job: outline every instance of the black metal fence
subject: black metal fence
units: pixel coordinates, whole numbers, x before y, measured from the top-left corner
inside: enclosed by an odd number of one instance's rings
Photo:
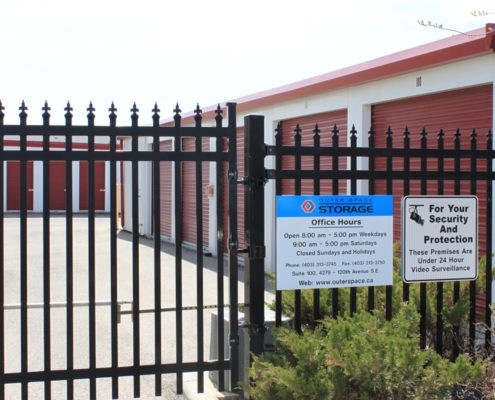
[[[20,126],[4,125],[4,107],[0,107],[0,399],[4,399],[7,384],[19,384],[22,399],[29,398],[29,384],[43,382],[45,399],[52,398],[52,382],[66,381],[66,398],[71,399],[75,397],[74,384],[76,380],[89,380],[89,397],[94,400],[97,395],[96,382],[101,378],[111,378],[112,399],[119,397],[119,377],[133,377],[133,391],[135,398],[141,395],[140,379],[144,375],[155,375],[155,396],[162,394],[162,374],[173,373],[177,375],[177,392],[183,392],[183,372],[198,372],[198,392],[204,390],[204,371],[218,370],[220,390],[224,388],[224,370],[231,369],[232,387],[236,386],[238,379],[238,343],[237,248],[236,181],[230,180],[228,197],[230,206],[229,221],[222,221],[222,173],[218,172],[217,219],[218,248],[222,249],[223,237],[229,225],[230,325],[231,361],[226,359],[224,351],[224,318],[218,318],[218,361],[204,361],[204,330],[202,224],[201,204],[202,198],[202,162],[216,163],[217,171],[222,171],[225,163],[230,171],[236,170],[236,109],[233,103],[227,104],[228,126],[222,127],[222,110],[218,106],[215,127],[202,127],[201,109],[196,108],[195,127],[181,127],[180,108],[175,107],[174,127],[159,127],[160,111],[156,105],[153,110],[153,126],[139,127],[136,104],[131,110],[132,127],[116,127],[116,107],[110,106],[109,127],[95,126],[95,110],[91,103],[87,110],[88,126],[72,126],[72,107],[67,103],[64,126],[50,126],[50,109],[45,102],[42,126],[27,125],[27,108],[23,102],[20,115]],[[182,226],[183,220],[181,178],[181,168],[184,162],[196,163],[197,254],[195,283],[197,291],[197,359],[192,362],[183,362],[184,333],[182,265]],[[132,206],[132,362],[124,365],[118,356],[122,339],[119,335],[119,273],[116,192],[118,161],[131,163],[131,184]],[[148,343],[153,347],[154,363],[141,363],[142,334],[140,308],[142,270],[139,249],[138,165],[142,162],[152,162],[153,180],[153,200],[154,248],[153,282],[154,310],[154,343]],[[75,326],[75,305],[74,283],[78,275],[74,266],[80,255],[74,254],[73,173],[73,161],[88,161],[87,266],[87,326]],[[51,229],[52,213],[50,209],[50,163],[55,160],[65,162],[65,190],[66,197],[65,236],[56,239],[65,242],[65,281],[52,282]],[[19,276],[17,281],[6,269],[5,249],[10,233],[5,231],[4,194],[4,163],[13,160],[20,162],[20,209],[18,215],[20,235]],[[110,238],[108,243],[109,263],[101,264],[95,257],[95,217],[94,165],[97,161],[109,161],[110,178],[110,207],[109,224]],[[160,235],[160,163],[166,161],[174,164],[175,228],[175,266],[166,266],[162,259]],[[27,255],[31,247],[27,198],[27,162],[42,161],[43,185],[42,241],[42,260],[33,260]],[[102,268],[111,277],[108,289],[110,312],[110,365],[102,366],[97,357],[96,281]],[[36,268],[42,269],[42,327],[30,335],[42,335],[43,346],[38,355],[43,361],[43,369],[32,369],[29,342],[31,296],[28,284],[28,271]],[[175,272],[175,337],[164,337],[162,313],[162,285],[173,273],[164,274],[166,267]],[[10,320],[6,318],[7,309],[18,314],[20,340],[18,356],[19,368],[7,364],[5,330]],[[65,326],[54,326],[51,295],[54,285],[63,287],[65,294]],[[76,330],[87,332],[89,355],[88,367],[80,368],[76,365],[74,335]],[[217,257],[217,311],[219,316],[224,316],[224,257]],[[20,285],[18,309],[14,312],[5,301],[6,287]],[[51,353],[55,347],[65,349],[66,368],[53,369]],[[162,362],[162,350],[176,342],[176,362]],[[216,138],[216,151],[206,152],[201,149],[202,138]],[[131,151],[117,151],[117,137],[131,138]],[[50,136],[58,136],[65,139],[64,151],[53,151]],[[195,151],[181,151],[182,138],[195,137]],[[19,139],[18,148],[6,150],[3,143],[7,134]],[[75,136],[85,138],[88,151],[76,151],[72,145]],[[160,151],[160,139],[166,137],[175,141],[173,151]],[[95,137],[108,138],[108,151],[95,151]],[[152,150],[138,149],[138,138],[152,137]],[[42,149],[31,148],[28,139],[33,136],[42,136]],[[61,341],[53,335],[53,329],[65,332],[65,340]],[[229,142],[228,151],[222,150],[225,139]]]
[[[263,181],[275,180],[277,196],[282,194],[282,181],[289,180],[295,183],[294,195],[345,194],[358,195],[358,184],[365,185],[368,194],[393,194],[395,204],[404,194],[444,195],[474,194],[480,197],[479,221],[482,228],[478,254],[487,256],[484,270],[479,272],[485,276],[484,287],[477,289],[478,281],[445,283],[415,284],[419,288],[420,336],[420,347],[434,346],[437,352],[444,355],[447,344],[454,358],[460,351],[460,337],[467,337],[467,350],[473,353],[491,345],[490,301],[492,293],[492,190],[494,153],[491,131],[480,138],[475,131],[469,133],[469,148],[461,148],[461,132],[429,134],[425,131],[411,133],[406,129],[402,136],[396,135],[389,129],[382,138],[387,145],[380,147],[375,146],[376,133],[371,129],[362,142],[369,145],[357,146],[358,132],[352,127],[348,144],[339,142],[339,132],[336,125],[330,138],[324,138],[330,146],[321,146],[322,139],[317,124],[312,132],[302,132],[297,125],[293,145],[282,145],[282,131],[280,123],[276,131],[276,144],[246,148],[246,158],[254,167],[245,166],[250,196],[263,196]],[[301,290],[286,292],[276,291],[276,325],[281,326],[283,296],[292,296],[294,327],[300,333],[306,324],[310,325],[323,317],[321,299],[325,299],[325,305],[331,309],[330,316],[335,318],[343,312],[352,314],[358,311],[358,299],[367,299],[361,307],[369,311],[382,307],[388,319],[392,318],[393,298],[401,288],[400,298],[404,301],[409,301],[414,285],[403,283],[400,288],[390,286],[342,289],[315,289],[304,299]],[[449,292],[453,297],[452,302],[457,303],[461,298],[461,288],[468,285],[468,326],[455,326],[448,334],[442,314],[444,309],[446,285],[453,285]],[[249,201],[246,197],[246,239],[262,237],[263,223],[258,207],[252,211],[247,207]],[[435,335],[427,339],[427,293],[436,295],[436,318]],[[246,143],[254,134],[263,139],[263,117],[247,117],[246,122]],[[251,335],[252,351],[259,354],[262,350],[263,328],[254,318],[251,323],[254,328]],[[303,300],[309,298],[312,302],[312,322],[302,319]],[[249,286],[262,288],[262,276],[256,274],[249,277]],[[338,299],[349,290],[349,309],[344,310]],[[283,156],[294,159],[294,169],[281,168]],[[313,136],[313,146],[301,146],[301,134]],[[275,169],[263,170],[265,158],[275,157]],[[304,169],[300,166],[302,158],[312,158],[312,168]],[[312,182],[312,192],[302,194],[301,183]],[[347,170],[339,170],[339,159],[348,159]],[[347,182],[348,192],[339,192],[339,184],[343,181]],[[394,225],[400,225],[399,213],[394,209]],[[419,148],[410,146],[411,138],[418,134],[414,141],[420,143]],[[252,304],[251,313],[257,315],[262,312],[261,306],[255,311]],[[257,122],[257,133],[251,128],[254,118]],[[485,297],[480,301],[478,292],[485,292]],[[484,327],[477,328],[478,323],[486,323]],[[477,313],[477,292],[480,309]],[[447,337],[454,342],[443,343]],[[258,223],[249,222],[256,216]],[[358,170],[358,161],[362,166]],[[394,139],[399,146],[394,146]],[[401,239],[397,234],[395,240]]]

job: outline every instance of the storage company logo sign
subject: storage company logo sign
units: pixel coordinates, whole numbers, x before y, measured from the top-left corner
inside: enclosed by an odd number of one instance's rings
[[[305,200],[301,206],[304,212],[309,213],[310,213],[314,210],[315,206],[313,202],[309,200]]]

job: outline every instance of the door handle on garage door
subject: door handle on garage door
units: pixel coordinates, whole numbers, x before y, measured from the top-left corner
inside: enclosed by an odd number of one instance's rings
[[[30,192],[34,192],[34,188],[29,188],[28,191]]]
[[[107,190],[105,189],[99,189],[100,192],[104,192]]]

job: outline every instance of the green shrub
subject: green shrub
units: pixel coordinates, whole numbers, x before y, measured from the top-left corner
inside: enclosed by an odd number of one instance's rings
[[[307,329],[301,336],[292,330],[279,328],[274,331],[276,351],[269,360],[255,357],[250,372],[254,383],[248,389],[254,400],[319,399],[345,400],[362,399],[384,400],[393,399],[441,399],[446,397],[454,385],[474,381],[483,375],[486,366],[479,360],[472,364],[468,358],[460,355],[454,364],[441,357],[432,350],[420,350],[417,331],[419,316],[414,306],[399,306],[398,311],[391,321],[386,321],[383,312],[372,313],[360,312],[352,317],[344,316],[335,320],[326,319],[314,330]]]
[[[444,282],[443,287],[443,308],[442,315],[444,322],[444,354],[450,356],[452,341],[452,330],[447,328],[454,326],[461,326],[467,322],[469,317],[469,282],[460,282],[460,300],[454,304],[453,300],[454,282]],[[437,297],[437,283],[428,283],[427,287],[426,306],[426,319],[427,341],[428,347],[435,347],[437,320],[437,311],[436,307]],[[400,241],[394,244],[392,299],[392,316],[397,313],[403,301],[403,285],[401,274]],[[312,326],[313,318],[313,290],[301,290],[301,320],[304,327]],[[324,318],[332,316],[332,289],[320,289],[320,317]],[[338,316],[345,316],[349,314],[350,306],[350,288],[339,288],[338,293]],[[294,317],[294,291],[289,290],[282,293],[282,314]],[[485,281],[486,256],[482,256],[478,264],[478,278],[476,282],[476,294],[482,293],[486,286]],[[386,287],[382,286],[374,287],[375,295],[375,302],[374,309],[385,312],[386,304]],[[368,288],[357,288],[357,296],[356,301],[358,311],[368,309]],[[409,288],[409,301],[419,312],[420,298],[420,284],[411,284]],[[270,306],[275,309],[274,301]]]

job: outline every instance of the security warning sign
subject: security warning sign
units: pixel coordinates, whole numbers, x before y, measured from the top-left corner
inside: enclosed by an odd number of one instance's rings
[[[277,290],[391,285],[393,270],[393,196],[368,196],[277,196],[277,241],[276,286]]]
[[[477,278],[477,254],[478,200],[476,196],[407,196],[402,199],[402,277],[405,282],[422,282],[468,280],[473,280]]]

